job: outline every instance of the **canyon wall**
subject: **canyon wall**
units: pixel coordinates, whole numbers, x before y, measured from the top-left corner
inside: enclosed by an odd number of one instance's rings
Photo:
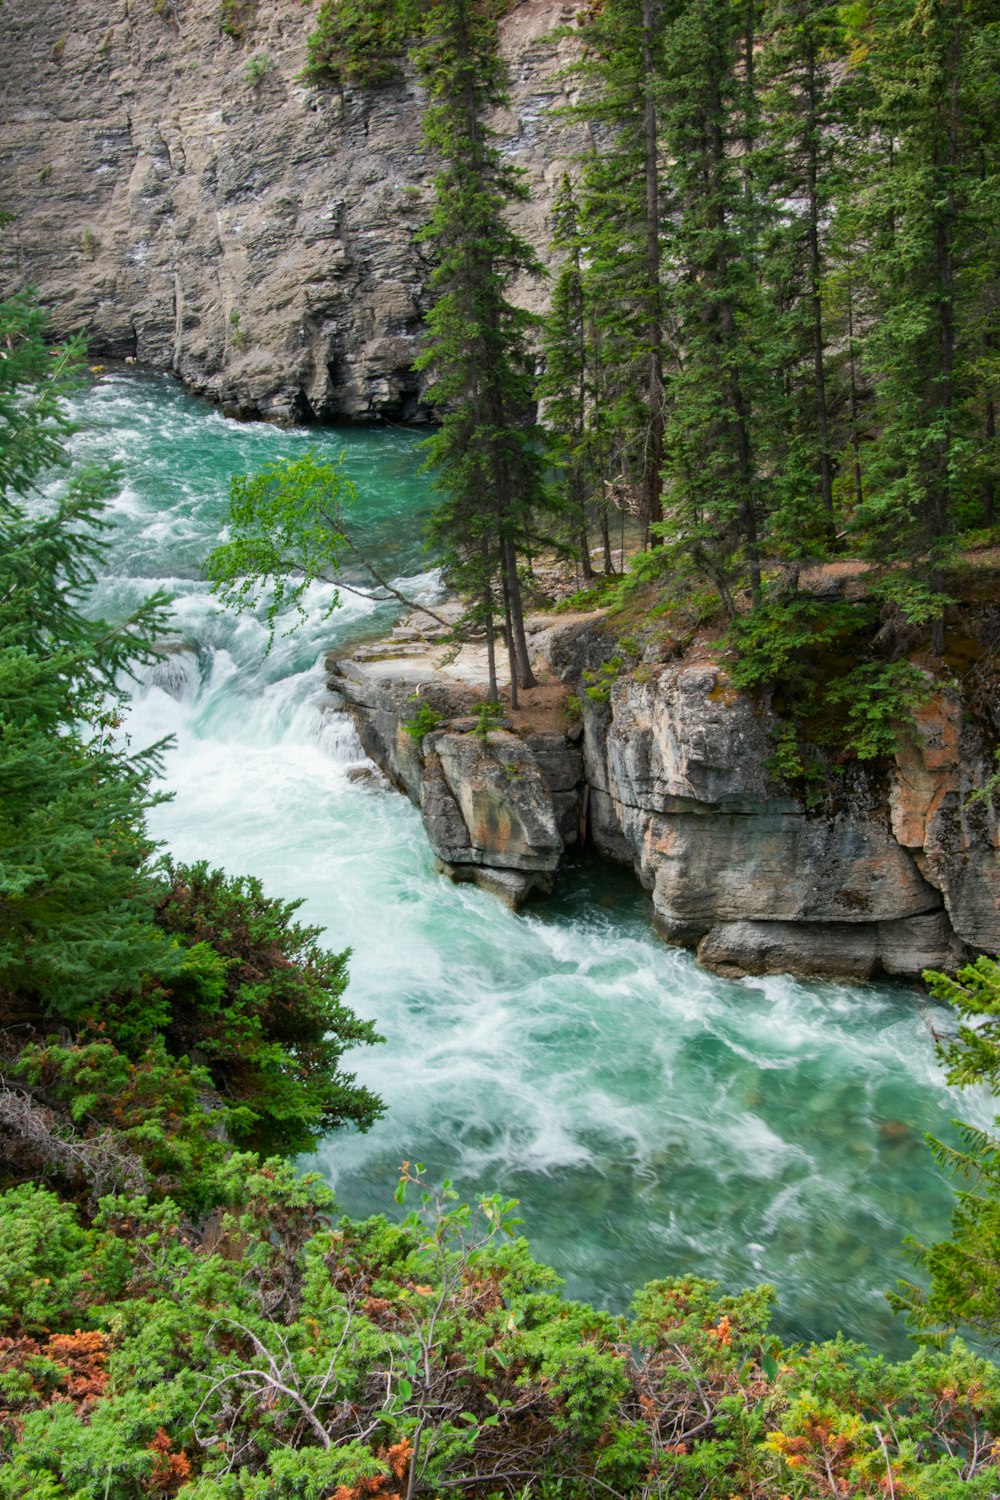
[[[300,79],[317,10],[296,0],[243,0],[244,34],[236,39],[221,30],[226,13],[219,0],[7,0],[0,9],[0,210],[15,217],[0,234],[0,295],[31,284],[52,312],[56,334],[84,331],[93,357],[129,358],[172,373],[234,414],[283,420],[420,419],[421,382],[413,372],[429,266],[417,234],[427,215],[432,167],[420,148],[421,98],[413,78],[372,90],[309,86]],[[573,142],[555,114],[569,86],[557,76],[572,47],[547,40],[551,28],[574,16],[556,0],[523,0],[504,24],[502,45],[511,69],[511,108],[495,121],[505,151],[523,168],[534,199],[520,214],[519,227],[541,249],[548,238],[547,212]]]
[[[893,758],[867,766],[848,761],[812,803],[771,772],[773,718],[767,707],[732,689],[721,666],[711,659],[641,665],[618,675],[594,701],[580,676],[610,656],[611,644],[599,619],[554,624],[532,621],[529,639],[536,665],[574,690],[559,732],[513,732],[510,725],[484,738],[475,736],[468,708],[485,690],[427,665],[378,647],[332,666],[331,684],[353,711],[367,752],[418,806],[441,868],[453,878],[475,880],[516,905],[535,892],[546,892],[584,837],[603,855],[631,866],[652,899],[652,922],[665,941],[696,950],[705,966],[728,975],[786,972],[844,980],[889,976],[916,978],[924,968],[952,969],[975,954],[1000,952],[1000,836],[995,799],[974,799],[993,769],[994,730],[964,705],[955,686],[929,696]],[[433,708],[441,719],[419,744],[405,731],[419,701]]]

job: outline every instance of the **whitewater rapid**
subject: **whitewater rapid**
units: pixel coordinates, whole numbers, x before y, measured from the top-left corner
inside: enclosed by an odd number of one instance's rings
[[[647,902],[628,874],[587,862],[567,873],[556,897],[518,917],[487,895],[436,876],[417,812],[379,778],[325,684],[324,655],[390,623],[391,613],[353,595],[325,622],[326,591],[312,591],[305,628],[268,644],[263,620],[224,614],[201,578],[201,563],[224,529],[229,476],[311,447],[343,460],[360,493],[353,523],[385,568],[429,598],[438,584],[419,543],[430,494],[413,434],[384,431],[290,432],[229,422],[162,379],[111,376],[77,400],[79,458],[119,461],[123,476],[111,502],[112,548],[94,607],[113,614],[163,586],[175,597],[169,652],[135,689],[126,729],[136,747],[172,735],[163,777],[173,799],[152,810],[152,829],[176,857],[258,875],[271,893],[304,900],[303,918],[321,925],[332,948],[353,948],[348,1003],[377,1022],[386,1042],[347,1058],[359,1079],[383,1096],[389,1109],[368,1135],[336,1133],[310,1161],[332,1181],[345,1212],[389,1212],[400,1161],[419,1159],[469,1193],[496,1189],[519,1198],[534,1252],[566,1276],[570,1291],[619,1308],[642,1280],[693,1271],[733,1288],[769,1279],[780,1291],[779,1327],[813,1337],[841,1329],[892,1350],[906,1347],[882,1293],[909,1270],[899,1245],[905,1232],[929,1239],[945,1232],[952,1198],[921,1139],[960,1112],[986,1123],[989,1103],[949,1091],[935,1060],[930,1029],[949,1020],[909,988],[720,980],[652,936]]]

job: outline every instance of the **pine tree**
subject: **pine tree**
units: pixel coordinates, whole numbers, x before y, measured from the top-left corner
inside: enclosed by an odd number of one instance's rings
[[[672,313],[679,358],[669,380],[666,449],[670,530],[690,557],[713,578],[731,612],[733,587],[745,566],[755,598],[760,592],[762,531],[766,512],[764,468],[755,440],[759,432],[758,408],[766,403],[772,384],[759,342],[764,331],[757,278],[760,207],[746,148],[756,126],[746,59],[752,54],[751,11],[726,0],[686,0],[676,12],[667,31],[665,65],[665,140],[670,161],[668,190],[672,209],[671,257],[673,262]]]
[[[841,393],[837,388],[831,342],[842,342],[845,332],[838,324],[831,338],[827,287],[832,267],[833,202],[838,186],[850,176],[854,141],[845,118],[848,92],[839,63],[844,49],[839,7],[805,0],[769,0],[764,9],[764,33],[757,70],[762,112],[761,140],[753,158],[769,211],[762,256],[762,279],[766,317],[773,331],[774,379],[782,388],[774,403],[779,418],[772,426],[775,484],[771,530],[782,551],[798,557],[823,551],[834,542],[836,531],[834,486],[838,453],[847,437],[835,421]]]
[[[137,660],[151,659],[150,637],[162,619],[162,600],[157,597],[120,625],[89,617],[82,607],[103,551],[100,512],[108,476],[84,472],[68,478],[65,496],[46,512],[25,508],[42,474],[63,460],[69,425],[62,399],[73,383],[80,350],[74,345],[51,354],[43,342],[44,319],[28,298],[16,298],[0,306],[0,562],[0,995],[5,1005],[73,1016],[110,990],[137,991],[146,972],[172,968],[166,942],[152,927],[151,892],[142,867],[153,849],[143,823],[153,762],[150,754],[134,756],[112,742],[118,676]]]
[[[966,1324],[993,1341],[1000,1335],[1000,1140],[988,1131],[959,1124],[961,1144],[955,1148],[931,1137],[930,1145],[940,1164],[955,1176],[960,1185],[949,1239],[928,1247],[911,1244],[913,1256],[931,1280],[928,1290],[904,1283],[893,1300],[923,1336],[947,1337],[959,1325]],[[982,956],[952,977],[932,971],[924,975],[934,997],[955,1007],[962,1021],[957,1037],[938,1048],[950,1082],[962,1087],[987,1085],[995,1096],[1000,1089],[1000,963]]]
[[[580,30],[584,53],[579,69],[585,96],[577,111],[590,124],[596,146],[581,165],[581,231],[586,248],[585,291],[588,306],[592,372],[589,421],[595,431],[590,447],[607,465],[604,482],[636,495],[644,532],[662,520],[662,470],[665,415],[664,374],[663,208],[659,99],[664,19],[664,0],[608,0]]]
[[[936,586],[964,515],[974,514],[994,483],[995,451],[983,462],[979,444],[994,422],[991,387],[997,373],[990,352],[996,333],[995,281],[994,211],[997,205],[997,142],[995,82],[1000,61],[1000,35],[992,9],[981,0],[893,0],[868,14],[856,40],[870,96],[866,119],[875,144],[860,198],[860,220],[864,234],[864,364],[875,393],[875,435],[866,464],[870,485],[858,520],[868,548],[882,560],[902,563]],[[943,646],[940,617],[934,631],[936,650]]]
[[[534,685],[525,636],[517,554],[531,544],[533,519],[544,505],[541,435],[533,420],[534,363],[527,339],[536,319],[510,301],[507,293],[515,276],[541,273],[536,256],[505,220],[506,205],[524,199],[527,191],[494,142],[485,118],[506,101],[505,69],[498,52],[496,22],[471,0],[433,0],[426,13],[424,41],[414,55],[429,95],[424,128],[425,144],[443,163],[435,181],[435,208],[425,234],[438,256],[431,283],[435,301],[426,321],[428,338],[419,365],[432,371],[431,396],[443,411],[440,430],[429,442],[430,464],[444,498],[433,517],[432,535],[454,581],[474,596],[487,639],[490,697],[496,700],[495,621],[498,613],[505,621],[513,702],[520,688]]]
[[[544,373],[536,392],[544,404],[544,423],[551,440],[549,451],[559,473],[571,551],[578,556],[585,581],[593,578],[588,525],[588,503],[601,470],[594,463],[590,440],[592,433],[589,389],[591,381],[591,352],[588,340],[588,313],[584,289],[584,244],[580,229],[578,206],[569,176],[565,174],[553,210],[552,248],[565,257],[553,287],[550,311],[544,326]]]

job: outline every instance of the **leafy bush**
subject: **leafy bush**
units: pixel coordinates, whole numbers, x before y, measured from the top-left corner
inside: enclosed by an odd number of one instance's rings
[[[914,712],[934,690],[929,676],[905,660],[887,665],[875,663],[862,664],[846,675],[828,683],[824,700],[828,706],[845,710],[842,745],[852,757],[862,761],[892,754],[896,751],[901,733],[913,720]]]
[[[246,83],[251,88],[255,88],[271,71],[273,66],[270,57],[264,53],[260,53],[251,58],[245,66],[243,75]],[[236,335],[235,329],[231,336],[231,343]],[[232,322],[232,313],[229,318]],[[237,328],[238,326],[238,313],[237,315]]]
[[[582,678],[585,693],[590,700],[599,704],[605,704],[609,701],[612,688],[625,667],[624,657],[616,654],[593,670],[584,670]]]
[[[5,1319],[0,1414],[0,1498],[75,1496],[127,1500],[145,1494],[190,1494],[193,1499],[390,1500],[391,1495],[547,1495],[592,1500],[609,1494],[703,1500],[910,1496],[912,1500],[986,1500],[995,1487],[1000,1381],[996,1367],[958,1344],[893,1365],[844,1340],[805,1349],[784,1347],[768,1328],[771,1288],[721,1296],[715,1284],[693,1277],[651,1283],[637,1294],[630,1320],[558,1296],[557,1277],[530,1257],[511,1201],[493,1195],[466,1205],[448,1184],[429,1190],[419,1169],[404,1164],[398,1198],[415,1188],[419,1204],[400,1226],[379,1218],[329,1223],[330,1196],[281,1165],[240,1157],[231,1164],[229,1205],[200,1236],[169,1203],[152,1207],[143,1197],[108,1199],[90,1228],[42,1195],[21,1190],[0,1200],[0,1245],[28,1246]],[[38,1282],[52,1280],[50,1323],[37,1326]]]
[[[254,17],[257,0],[220,0],[219,9],[219,24],[221,32],[238,41],[243,39]]]
[[[347,1047],[381,1041],[371,1022],[362,1021],[340,1000],[347,983],[348,952],[332,954],[319,947],[320,928],[301,926],[292,919],[300,904],[266,896],[257,878],[232,878],[203,864],[168,867],[168,884],[156,906],[156,925],[184,949],[186,960],[170,981],[163,1038],[174,1057],[200,1056],[225,1105],[228,1131],[235,1141],[261,1150],[293,1153],[311,1148],[322,1133],[348,1120],[365,1130],[382,1112],[381,1100],[340,1070],[340,1059]]]
[[[317,18],[317,26],[308,39],[308,61],[303,75],[312,83],[324,83],[344,81],[364,87],[375,87],[390,82],[399,76],[407,45],[417,26],[417,7],[409,0],[323,0]]]
[[[432,732],[443,720],[443,716],[428,703],[420,700],[418,694],[413,694],[407,701],[416,702],[417,706],[411,718],[403,721],[402,726],[405,732],[419,745],[428,733]]]
[[[502,717],[502,708],[500,704],[495,702],[484,702],[473,706],[472,713],[476,719],[475,734],[482,743],[486,742],[490,733],[498,727]]]
[[[739,689],[751,692],[779,685],[787,693],[790,686],[804,691],[814,671],[816,655],[842,643],[863,625],[867,617],[864,609],[843,601],[825,602],[806,596],[765,600],[733,622],[725,643],[737,656],[729,671],[730,681]]]

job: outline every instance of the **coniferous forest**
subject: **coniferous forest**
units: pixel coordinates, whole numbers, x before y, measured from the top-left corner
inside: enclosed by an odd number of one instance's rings
[[[413,1161],[400,1168],[401,1221],[338,1219],[330,1191],[291,1162],[333,1128],[372,1125],[384,1106],[340,1066],[350,1047],[380,1040],[343,1002],[350,955],[332,953],[256,880],[165,859],[147,830],[160,746],[137,752],[116,734],[129,671],[155,659],[167,601],[157,596],[125,622],[94,619],[86,604],[103,548],[102,504],[115,475],[69,465],[65,399],[81,381],[82,344],[53,348],[30,295],[0,309],[0,1500],[119,1500],[180,1494],[193,1500],[413,1500],[423,1496],[741,1500],[991,1500],[1000,1490],[1000,1140],[980,1129],[931,1147],[960,1190],[950,1240],[912,1248],[915,1280],[891,1293],[917,1342],[911,1359],[894,1364],[851,1341],[789,1346],[769,1331],[771,1287],[729,1293],[695,1276],[645,1285],[624,1318],[566,1299],[520,1237],[516,1203],[495,1194],[469,1204]],[[584,125],[591,150],[568,162],[552,220],[555,265],[544,320],[522,311],[514,286],[544,272],[507,217],[524,190],[489,128],[506,90],[492,0],[325,0],[309,48],[312,85],[378,89],[407,69],[422,87],[435,201],[423,237],[434,266],[422,364],[441,418],[428,449],[439,500],[430,528],[436,555],[488,645],[491,701],[499,700],[497,654],[505,649],[512,697],[534,685],[523,621],[530,559],[554,548],[578,570],[581,602],[610,605],[634,624],[651,603],[715,625],[736,687],[778,694],[784,727],[775,751],[781,775],[826,797],[832,720],[849,759],[884,756],[931,682],[953,669],[967,553],[996,543],[1000,157],[1000,19],[987,1],[605,0],[579,16],[570,125]],[[962,1022],[940,1054],[953,1084],[1000,1088],[1000,968],[987,957],[930,985]],[[221,587],[272,572],[266,525],[288,528],[278,483],[261,486],[215,571]],[[851,559],[870,581],[850,602],[805,587],[804,570]],[[62,499],[38,504],[52,469],[63,471]]]

